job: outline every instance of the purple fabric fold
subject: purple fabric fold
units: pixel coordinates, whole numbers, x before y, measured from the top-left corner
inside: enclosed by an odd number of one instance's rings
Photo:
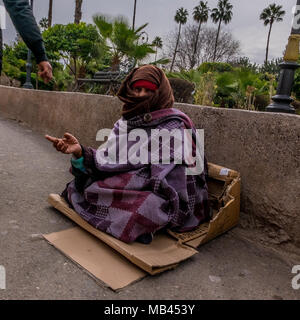
[[[94,227],[128,243],[133,242],[140,235],[153,232],[166,227],[182,232],[193,230],[201,223],[209,220],[209,211],[208,192],[206,183],[207,165],[206,159],[204,159],[204,171],[197,175],[186,175],[186,169],[188,165],[183,158],[181,164],[174,163],[166,164],[159,163],[133,164],[129,162],[113,164],[103,162],[99,156],[99,150],[83,146],[84,165],[90,182],[86,185],[83,192],[78,191],[74,180],[69,183],[66,190],[66,194],[69,201],[80,216]],[[152,121],[140,115],[126,121],[126,128],[128,133],[137,128],[144,129],[148,135],[145,143],[151,144],[151,140],[155,139],[151,134],[151,129],[181,130],[190,129],[192,134],[193,149],[195,145],[195,127],[187,115],[174,108],[153,111],[151,114]],[[122,140],[122,131],[124,127],[124,119],[120,119],[115,124],[108,141],[114,137]],[[117,153],[128,152],[135,142],[127,141],[127,146],[117,144]],[[175,158],[174,146],[172,144],[170,150],[171,160]],[[104,145],[100,150],[105,153],[106,148]],[[160,151],[163,145],[159,142]]]

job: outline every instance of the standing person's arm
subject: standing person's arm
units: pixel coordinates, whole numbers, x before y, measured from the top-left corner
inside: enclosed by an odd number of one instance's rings
[[[43,79],[46,82],[50,81],[52,77],[52,69],[50,64],[48,61],[42,37],[31,8],[28,0],[2,0],[10,16],[15,27],[28,47],[33,53],[39,66],[40,73],[39,74]]]

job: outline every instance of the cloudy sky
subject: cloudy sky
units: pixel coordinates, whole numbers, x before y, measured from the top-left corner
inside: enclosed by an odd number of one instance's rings
[[[271,37],[270,50],[270,58],[274,58],[281,57],[287,43],[287,40],[291,30],[292,18],[292,8],[296,5],[296,0],[229,0],[233,5],[233,18],[231,23],[223,28],[231,30],[235,38],[241,42],[242,54],[249,57],[253,61],[261,64],[264,60],[268,29],[259,19],[259,15],[263,9],[272,3],[280,4],[286,12],[283,22],[277,23],[274,25]],[[174,21],[174,16],[177,9],[183,7],[187,9],[189,13],[189,23],[193,23],[192,16],[193,8],[200,2],[197,0],[137,0],[136,27],[148,22],[149,24],[146,30],[151,41],[156,35],[166,39],[169,32],[175,29],[177,25]],[[82,8],[83,14],[82,20],[86,22],[92,23],[92,16],[96,13],[101,13],[113,15],[123,15],[127,17],[131,23],[132,20],[134,0],[83,0],[83,4]],[[63,24],[73,22],[75,2],[75,0],[54,0],[53,11],[53,23],[59,23]],[[49,0],[34,0],[34,14],[38,22],[42,17],[46,17],[48,13],[48,4]],[[10,43],[15,37],[15,31],[9,18],[7,16],[7,28],[4,32],[4,38],[5,42]],[[218,0],[208,0],[208,4],[213,9],[216,5]],[[212,21],[207,24],[212,26]]]

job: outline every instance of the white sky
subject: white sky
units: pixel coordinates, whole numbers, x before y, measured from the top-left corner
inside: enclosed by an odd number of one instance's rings
[[[233,7],[233,18],[231,24],[222,27],[231,30],[235,38],[241,42],[242,54],[249,57],[254,62],[263,63],[264,59],[268,28],[264,26],[262,21],[259,20],[259,15],[263,9],[272,3],[280,4],[286,12],[283,22],[275,23],[272,33],[271,38],[269,58],[274,58],[281,57],[285,48],[291,30],[292,18],[292,8],[296,5],[296,0],[231,0]],[[178,8],[183,7],[187,9],[189,13],[188,23],[193,23],[192,14],[193,8],[200,2],[197,0],[137,0],[136,27],[148,22],[149,24],[145,30],[149,35],[151,41],[155,36],[159,36],[164,40],[169,32],[177,27],[174,18],[175,13]],[[83,0],[83,4],[82,9],[83,13],[82,20],[86,22],[92,23],[92,16],[97,13],[103,13],[113,15],[124,15],[132,22],[134,0]],[[58,23],[66,24],[73,21],[74,14],[75,0],[53,0],[53,24]],[[49,0],[34,0],[34,13],[37,21],[48,15],[48,4]],[[15,37],[15,31],[9,18],[7,16],[7,28],[4,32],[4,41],[10,43]],[[214,8],[218,1],[216,0],[208,0],[209,8]],[[212,26],[211,21],[207,25]]]

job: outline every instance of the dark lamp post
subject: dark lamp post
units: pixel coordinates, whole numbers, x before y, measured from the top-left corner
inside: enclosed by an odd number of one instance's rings
[[[266,111],[275,112],[291,113],[295,113],[295,110],[291,104],[294,101],[291,97],[291,93],[296,69],[300,67],[300,66],[297,62],[299,58],[300,29],[300,0],[297,0],[296,8],[293,22],[293,26],[284,57],[284,62],[280,64],[280,74],[278,86],[276,95],[272,98],[273,102],[266,108]]]
[[[31,56],[32,54],[30,49],[28,49],[27,57],[26,70],[26,81],[23,86],[23,88],[32,89],[34,88],[31,82],[31,73],[32,67]],[[33,11],[33,0],[31,0],[31,8]]]

